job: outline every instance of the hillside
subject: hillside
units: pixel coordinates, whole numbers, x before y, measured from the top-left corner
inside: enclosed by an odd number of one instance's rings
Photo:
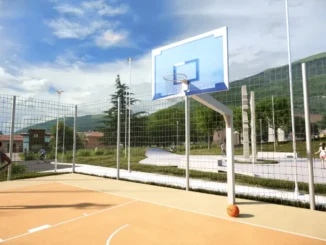
[[[250,96],[250,91],[255,91],[255,96],[256,102],[265,98],[271,98],[272,95],[277,96],[290,96],[289,87],[289,82],[288,65],[284,65],[284,66],[268,69],[255,75],[230,83],[230,90],[225,92],[211,93],[218,100],[228,106],[241,106],[241,85],[247,85],[247,91]],[[304,114],[303,103],[303,93],[301,71],[301,62],[306,62],[309,88],[310,114],[326,114],[326,101],[325,97],[326,91],[326,52],[314,55],[313,55],[294,62],[292,66],[293,74],[293,84],[294,106],[295,114]],[[99,122],[103,116],[101,113],[96,115],[89,115],[77,117],[77,131],[79,132],[93,130],[98,126],[102,126]],[[28,128],[44,128],[49,131],[52,126],[56,124],[56,119],[45,123],[36,124]],[[71,127],[73,126],[73,118],[66,118],[66,124]],[[180,102],[173,107],[184,107],[184,103]],[[26,131],[28,127],[18,132]]]
[[[309,62],[315,60],[321,59],[322,58],[326,58],[326,52],[321,53],[317,54],[304,58],[299,60],[293,63],[300,63]]]
[[[95,129],[95,127],[103,125],[98,121],[102,120],[103,116],[102,114],[97,114],[99,115],[89,115],[77,117],[77,132],[82,132],[91,131]],[[37,128],[46,129],[47,132],[50,132],[53,126],[55,126],[57,122],[56,120],[52,120],[47,122],[33,125],[17,131],[15,132],[16,134],[29,131],[28,130],[28,129],[33,128]],[[65,121],[67,126],[72,127],[73,127],[74,123],[74,118],[72,117],[67,117]]]
[[[238,80],[230,83],[230,90],[225,92],[213,93],[212,95],[221,102],[229,106],[241,106],[241,85],[247,85],[247,91],[250,96],[250,91],[254,91],[256,101],[273,96],[286,96],[290,97],[288,66],[285,65],[280,67],[268,69],[253,76]],[[314,55],[293,63],[292,68],[294,107],[295,113],[302,114],[304,113],[303,104],[303,94],[301,66],[301,60],[306,62],[307,69],[310,109],[310,114],[317,114],[326,113],[326,106],[325,108],[326,101],[324,97],[326,92],[326,53],[322,53],[320,54]]]

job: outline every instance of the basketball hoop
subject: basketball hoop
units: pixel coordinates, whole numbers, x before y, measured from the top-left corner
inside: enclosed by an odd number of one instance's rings
[[[189,91],[188,85],[189,83],[185,74],[179,73],[173,73],[163,76],[163,78],[167,82],[165,86],[165,90],[166,92],[172,94],[170,95],[175,95],[183,93],[186,91]]]
[[[170,82],[176,82],[180,83],[181,82],[187,85],[188,85],[187,76],[185,74],[179,73],[170,73],[172,74],[168,74],[164,76],[163,75],[163,79]]]

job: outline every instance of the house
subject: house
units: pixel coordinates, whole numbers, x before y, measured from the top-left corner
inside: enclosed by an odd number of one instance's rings
[[[23,136],[19,135],[14,135],[13,140],[13,152],[23,152]],[[4,152],[9,152],[10,144],[10,135],[0,135],[0,140],[2,143],[2,147]]]
[[[51,134],[46,132],[46,130],[44,129],[29,129],[27,133],[21,133],[21,134],[23,138],[23,149],[22,151],[26,149],[27,152],[34,151],[32,152],[38,151],[42,148],[48,149],[50,140],[51,138]]]
[[[107,147],[107,145],[103,144],[102,140],[101,140],[104,135],[102,132],[90,131],[88,132],[83,132],[79,133],[80,136],[83,142],[84,147],[85,149],[89,149],[102,148]]]
[[[218,145],[222,144],[222,143],[226,138],[226,130],[224,129],[220,131],[215,131],[213,135],[213,143],[217,144]],[[233,140],[233,144],[236,145],[240,145],[240,136],[239,132],[235,131],[234,130],[233,136],[234,134]]]

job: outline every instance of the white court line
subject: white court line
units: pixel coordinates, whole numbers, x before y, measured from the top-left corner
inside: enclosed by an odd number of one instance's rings
[[[128,224],[127,224],[123,226],[118,229],[111,234],[106,243],[106,245],[109,245],[111,240],[115,234],[124,228],[130,225]]]
[[[65,185],[78,187],[84,189],[93,191],[110,195],[122,197],[130,199],[134,199],[135,201],[139,201],[147,203],[170,208],[175,209],[202,215],[221,219],[226,220],[233,222],[236,222],[244,224],[253,226],[267,229],[295,235],[304,237],[318,240],[322,241],[326,241],[326,239],[324,239],[307,235],[297,233],[279,229],[257,224],[248,223],[244,221],[240,221],[235,219],[236,218],[229,218],[218,216],[213,215],[182,208],[180,208],[159,203],[135,198],[131,198],[127,196],[123,195],[100,191],[89,188],[84,187],[72,184],[69,184],[62,182],[59,181],[57,182]]]
[[[137,202],[137,200],[133,200],[122,204],[111,207],[101,210],[95,212],[90,214],[87,216],[80,216],[76,218],[75,218],[65,221],[55,224],[49,227],[50,228],[54,227],[71,222],[77,220],[84,218],[100,213],[104,212],[108,210],[110,210],[124,206],[132,203]],[[18,238],[31,234],[33,233],[27,232],[29,233],[24,233],[4,240],[1,242],[4,242]]]
[[[45,229],[50,227],[50,225],[46,224],[48,225],[45,225],[38,227],[28,230],[28,232],[32,233],[38,231]]]

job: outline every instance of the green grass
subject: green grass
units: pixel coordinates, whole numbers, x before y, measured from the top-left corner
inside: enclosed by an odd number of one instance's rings
[[[259,164],[277,164],[280,162],[272,160],[256,159],[258,160],[254,163]],[[234,160],[235,163],[244,164],[252,164],[252,162],[248,161],[246,161]]]
[[[143,160],[145,157],[146,148],[131,148],[131,157],[130,162],[132,171],[161,174],[171,176],[185,177],[185,169],[181,169],[176,167],[166,166],[160,166],[145,164],[139,164],[139,161]],[[235,180],[236,184],[250,186],[280,190],[289,191],[293,191],[295,186],[293,181],[280,180],[261,178],[237,174],[235,174]],[[116,168],[117,164],[115,151],[112,151],[110,155],[78,156],[76,160],[77,163],[107,167]],[[190,178],[227,183],[227,174],[222,172],[216,173],[193,170],[189,170]],[[120,169],[128,170],[128,157],[124,157],[124,151],[120,151]],[[326,184],[315,184],[315,194],[326,195]],[[299,183],[299,188],[301,192],[308,193],[309,187],[307,183]]]

